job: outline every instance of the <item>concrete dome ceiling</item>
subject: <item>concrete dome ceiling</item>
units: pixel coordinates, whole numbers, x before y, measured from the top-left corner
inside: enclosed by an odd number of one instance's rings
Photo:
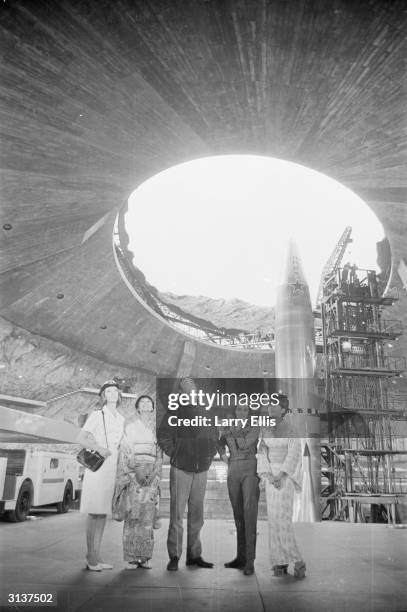
[[[407,262],[407,211],[406,207],[405,86],[404,42],[406,19],[404,2],[381,0],[284,1],[252,0],[176,0],[93,0],[83,1],[7,0],[2,6],[1,29],[4,55],[1,81],[2,109],[1,186],[2,196],[1,316],[24,328],[114,363],[164,374],[173,372],[182,356],[186,339],[137,303],[120,277],[113,258],[111,240],[113,222],[118,209],[140,182],[175,164],[203,156],[232,153],[268,155],[300,163],[331,176],[352,189],[370,205],[383,224],[391,244],[395,265],[404,256]],[[206,375],[270,372],[271,356],[234,352],[195,342],[192,372]],[[338,210],[338,232],[342,229]]]

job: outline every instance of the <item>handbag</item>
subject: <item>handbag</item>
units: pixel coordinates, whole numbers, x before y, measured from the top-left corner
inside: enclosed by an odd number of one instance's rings
[[[105,458],[98,451],[82,448],[80,452],[78,453],[76,458],[79,463],[93,472],[95,472],[104,464]],[[108,443],[105,424],[105,419],[104,414],[102,409],[103,422],[107,449],[108,447]]]
[[[119,522],[124,521],[131,509],[130,499],[128,493],[128,485],[119,490],[117,486],[112,500],[112,518]]]
[[[80,464],[89,469],[93,472],[95,472],[101,467],[104,462],[105,458],[97,451],[87,449],[83,448],[77,455],[76,459]]]

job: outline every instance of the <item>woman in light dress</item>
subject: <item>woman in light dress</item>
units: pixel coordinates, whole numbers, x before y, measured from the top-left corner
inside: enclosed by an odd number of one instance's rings
[[[113,568],[112,564],[103,562],[100,551],[101,544],[106,522],[107,515],[112,513],[112,501],[114,489],[119,445],[123,434],[124,426],[124,417],[118,412],[117,408],[121,401],[121,394],[117,383],[112,379],[103,384],[99,393],[103,405],[101,410],[96,410],[91,413],[84,426],[84,438],[90,434],[100,446],[97,450],[105,457],[105,461],[96,473],[86,468],[85,471],[82,489],[80,511],[87,514],[86,535],[87,546],[86,567],[92,571],[100,571]]]
[[[280,396],[280,405],[273,407],[269,407],[269,416],[277,420],[274,432],[272,427],[262,428],[258,454],[257,472],[262,482],[265,486],[268,520],[270,562],[274,575],[279,576],[286,574],[288,566],[292,563],[294,567],[294,576],[298,578],[305,577],[306,566],[296,541],[292,522],[294,497],[301,489],[301,442],[299,438],[291,437],[290,425],[285,418],[288,412],[288,399],[284,396]]]
[[[127,563],[126,569],[133,570],[139,568],[150,569],[154,543],[153,531],[155,520],[158,497],[162,463],[162,453],[157,445],[155,430],[155,415],[154,402],[150,396],[146,395],[139,397],[136,403],[136,419],[126,426],[119,453],[113,507],[119,509],[121,519],[124,519],[123,532],[123,551],[124,559]]]

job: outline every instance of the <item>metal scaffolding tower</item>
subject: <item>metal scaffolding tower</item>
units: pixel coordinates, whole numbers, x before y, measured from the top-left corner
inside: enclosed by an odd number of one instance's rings
[[[320,305],[323,298],[324,284],[327,278],[329,278],[340,266],[348,245],[353,242],[351,236],[352,230],[352,226],[347,226],[338,241],[334,249],[324,267],[322,272],[317,294],[316,303],[317,309]]]
[[[383,307],[392,305],[396,298],[381,295],[375,271],[358,269],[347,265],[325,276],[323,284],[322,307],[323,342],[325,378],[325,401],[327,416],[327,435],[321,446],[323,491],[322,517],[334,520],[367,520],[376,521],[385,518],[390,522],[396,521],[396,506],[403,494],[395,480],[393,464],[394,456],[404,452],[394,442],[393,423],[397,416],[389,401],[388,385],[392,378],[400,375],[406,366],[404,357],[388,356],[384,347],[403,333],[400,321],[383,319]]]

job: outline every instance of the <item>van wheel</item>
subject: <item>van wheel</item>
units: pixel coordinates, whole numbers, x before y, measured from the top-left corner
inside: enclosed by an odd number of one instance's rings
[[[21,522],[25,521],[27,516],[29,513],[31,505],[31,486],[27,483],[23,483],[20,489],[16,503],[15,510],[10,511],[8,514],[8,520],[11,522]]]
[[[73,497],[73,490],[72,485],[69,481],[65,487],[64,493],[62,501],[56,504],[56,507],[57,513],[67,513],[70,509]]]

